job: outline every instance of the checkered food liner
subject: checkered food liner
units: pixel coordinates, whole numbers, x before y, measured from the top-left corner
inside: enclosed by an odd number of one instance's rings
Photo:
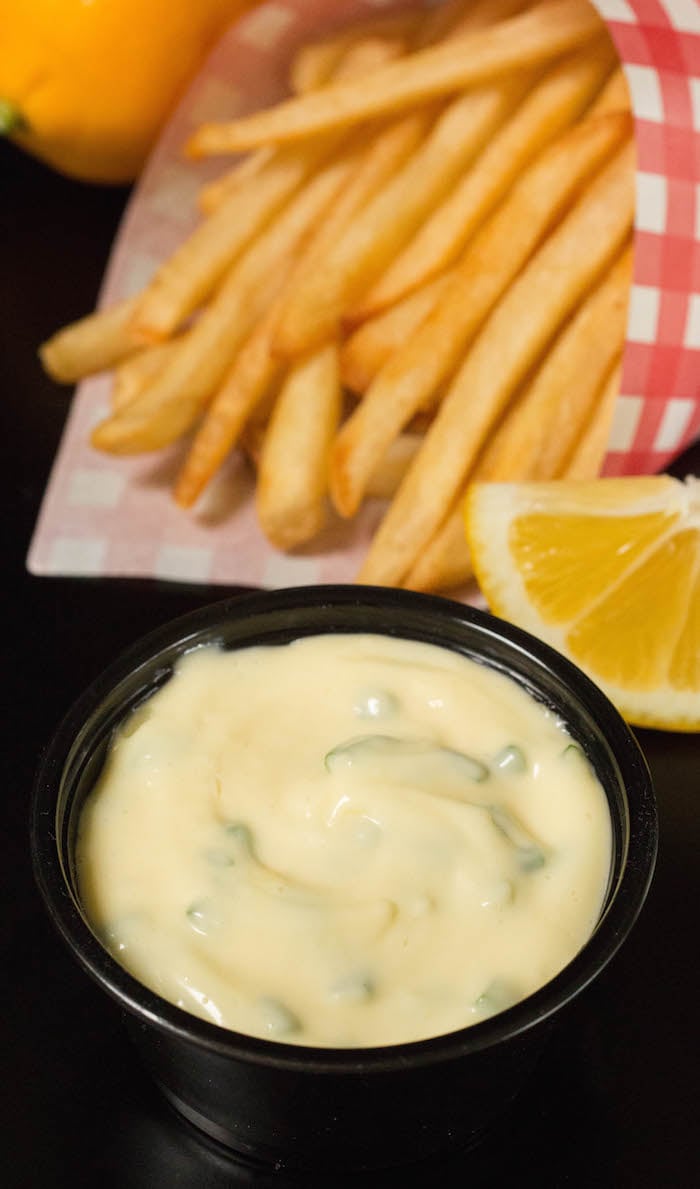
[[[700,5],[697,0],[596,0],[625,66],[635,114],[638,159],[634,275],[622,379],[604,468],[608,476],[658,471],[700,432]],[[257,527],[249,469],[234,455],[191,514],[177,508],[169,492],[185,450],[181,444],[156,455],[124,459],[99,454],[89,447],[90,429],[108,410],[110,377],[103,374],[78,386],[26,563],[34,574],[154,577],[192,582],[273,586],[352,581],[383,508],[370,501],[353,522],[336,522],[309,547],[286,556],[269,545]],[[195,225],[198,187],[222,167],[217,161],[194,165],[182,159],[181,146],[198,123],[267,106],[285,94],[286,65],[295,47],[308,37],[390,5],[377,0],[271,0],[237,22],[218,45],[172,117],[131,200],[113,250],[99,302],[106,306],[141,289],[156,267]]]

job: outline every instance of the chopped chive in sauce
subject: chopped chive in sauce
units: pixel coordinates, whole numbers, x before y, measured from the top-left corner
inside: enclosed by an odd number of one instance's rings
[[[562,759],[567,762],[577,764],[581,764],[593,772],[591,763],[583,748],[578,743],[570,743],[564,749],[562,753]]]
[[[249,886],[256,891],[272,896],[280,902],[286,902],[291,905],[307,907],[320,907],[319,896],[312,888],[271,868],[261,861],[256,852],[253,832],[245,823],[227,823],[224,827],[224,832],[230,846],[231,866],[244,868]]]
[[[232,854],[220,848],[210,848],[204,852],[204,856],[208,864],[215,868],[222,869],[235,866],[236,860]]]
[[[495,765],[499,770],[514,773],[521,773],[526,771],[527,765],[525,755],[521,748],[513,744],[505,747],[498,753],[495,759]]]
[[[486,765],[468,754],[427,741],[399,738],[392,736],[376,734],[358,736],[342,742],[328,752],[324,758],[325,768],[330,772],[374,761],[388,761],[398,766],[403,761],[428,761],[442,766],[442,773],[436,768],[434,775],[436,786],[447,767],[450,774],[479,784],[489,778],[489,771]]]
[[[389,717],[397,713],[400,707],[399,699],[389,690],[373,690],[360,693],[353,705],[353,713],[360,718],[380,718]]]
[[[543,850],[536,841],[515,817],[501,805],[493,805],[488,808],[492,823],[514,848],[518,865],[523,872],[531,872],[542,868],[545,864],[546,858]]]
[[[490,773],[488,768],[484,763],[469,755],[450,748],[440,748],[440,753],[455,763],[462,774],[475,783],[481,783],[489,779]]]
[[[482,908],[500,908],[513,902],[515,894],[515,889],[511,880],[499,880],[485,897],[481,900],[480,904]]]
[[[245,861],[256,860],[253,851],[253,836],[248,826],[240,823],[228,823],[223,826],[223,839],[220,834],[220,844],[208,847],[203,853],[203,857],[209,866],[222,870],[228,868],[234,867]]]
[[[375,981],[367,974],[352,973],[345,976],[332,985],[330,989],[330,995],[333,1000],[344,1003],[353,1002],[367,1002],[374,997],[376,990]]]
[[[532,872],[540,869],[545,866],[545,856],[543,852],[540,848],[534,846],[532,847],[519,847],[517,850],[518,863],[521,870],[525,872]]]
[[[571,741],[564,749],[562,753],[562,759],[568,763],[581,764],[586,767],[589,771],[594,772],[591,763],[583,748],[577,743]]]
[[[521,995],[517,988],[507,980],[498,978],[491,981],[475,1002],[474,1009],[484,1016],[490,1016],[507,1009],[519,1001]]]
[[[205,933],[204,924],[206,914],[203,905],[196,903],[189,906],[186,911],[186,915],[193,929],[197,932],[203,934]]]
[[[254,857],[254,845],[252,832],[248,826],[242,823],[229,823],[224,827],[226,835],[230,838],[234,845],[234,849],[239,853],[250,857]]]
[[[214,929],[218,928],[221,924],[221,919],[215,907],[209,901],[201,900],[192,903],[186,910],[186,916],[193,931],[205,937]]]
[[[302,1027],[301,1021],[297,1015],[281,1001],[275,998],[264,996],[258,1001],[263,1020],[264,1027],[268,1035],[274,1038],[278,1038],[299,1032]]]

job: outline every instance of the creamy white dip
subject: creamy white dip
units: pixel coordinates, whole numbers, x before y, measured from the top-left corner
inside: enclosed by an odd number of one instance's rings
[[[171,680],[127,720],[114,743],[103,773],[82,812],[77,849],[80,890],[90,919],[111,952],[134,976],[168,1000],[223,1027],[287,1042],[338,1047],[371,1046],[421,1039],[470,1025],[512,1004],[544,984],[576,954],[595,927],[608,883],[612,831],[606,799],[597,778],[556,717],[511,680],[476,662],[432,645],[368,634],[315,636],[286,645],[228,651],[204,647],[184,656]]]

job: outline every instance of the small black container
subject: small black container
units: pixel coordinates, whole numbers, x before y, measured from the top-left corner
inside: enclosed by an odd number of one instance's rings
[[[35,875],[51,917],[77,959],[104,990],[126,1010],[128,1028],[154,1078],[177,1109],[204,1132],[244,1156],[285,1168],[361,1169],[412,1161],[456,1146],[470,1146],[516,1095],[558,1016],[605,967],[632,928],[649,889],[657,847],[656,810],[648,771],[632,734],[604,695],[572,664],[533,637],[489,615],[443,599],[367,587],[328,586],[294,589],[239,597],[190,614],[154,632],[123,655],[81,697],[60,726],[43,759],[34,785],[32,846]],[[417,1042],[366,1049],[330,1050],[266,1041],[219,1028],[164,1001],[121,968],[97,940],[82,909],[75,868],[75,839],[81,807],[100,771],[116,725],[139,703],[167,680],[178,657],[196,645],[216,643],[228,648],[288,642],[298,637],[330,632],[375,632],[429,642],[461,653],[509,675],[557,713],[587,754],[606,792],[612,821],[613,855],[608,891],[597,929],[578,955],[543,988],[501,1014],[451,1034]]]

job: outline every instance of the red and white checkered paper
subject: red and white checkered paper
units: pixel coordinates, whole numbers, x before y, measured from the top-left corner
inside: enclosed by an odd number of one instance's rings
[[[621,385],[604,468],[607,475],[653,472],[661,468],[700,432],[700,3],[696,0],[595,0],[613,35],[629,81],[635,114],[638,158],[634,277]],[[93,451],[88,443],[91,428],[107,411],[111,378],[102,375],[82,383],[77,390],[29,552],[28,567],[35,574],[157,577],[184,581],[271,586],[352,581],[383,507],[370,502],[354,522],[333,522],[320,540],[289,557],[271,548],[257,528],[249,470],[234,455],[191,514],[176,507],[169,492],[185,448],[182,444],[156,455],[127,459],[112,458]],[[196,197],[200,184],[222,168],[220,162],[194,165],[181,159],[181,145],[202,120],[236,115],[273,103],[285,94],[286,66],[297,44],[376,9],[393,7],[391,0],[271,0],[235,24],[213,52],[168,125],[128,207],[105,278],[100,304],[108,305],[140,289],[161,260],[183,239],[197,220]]]

